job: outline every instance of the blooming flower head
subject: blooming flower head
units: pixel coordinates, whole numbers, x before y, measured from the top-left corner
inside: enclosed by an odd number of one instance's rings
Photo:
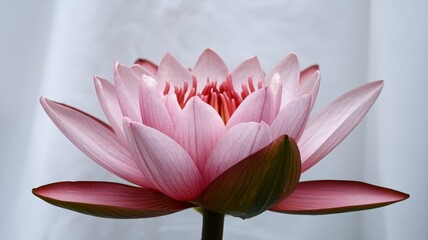
[[[143,59],[137,60],[135,64],[129,67],[116,63],[114,71],[114,84],[98,76],[94,77],[96,92],[101,106],[108,120],[108,124],[80,110],[42,97],[41,104],[54,123],[80,150],[109,171],[134,185],[103,182],[68,182],[54,183],[34,189],[35,194],[50,203],[76,211],[102,217],[125,218],[153,217],[172,213],[191,207],[201,207],[215,212],[246,218],[255,216],[266,210],[299,214],[324,214],[360,210],[383,206],[405,199],[409,195],[396,191],[360,182],[327,180],[299,182],[301,174],[313,166],[337,146],[363,118],[377,98],[383,86],[383,81],[368,83],[348,92],[341,96],[314,115],[310,115],[319,89],[320,73],[317,64],[301,71],[296,55],[290,54],[280,61],[268,74],[264,74],[256,56],[245,60],[231,73],[221,58],[210,48],[201,54],[194,67],[189,70],[168,53],[158,65]]]

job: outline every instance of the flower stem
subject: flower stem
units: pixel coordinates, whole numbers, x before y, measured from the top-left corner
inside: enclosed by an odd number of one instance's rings
[[[223,238],[224,216],[224,214],[219,213],[215,212],[202,208],[203,221],[202,234],[202,240],[222,240]]]

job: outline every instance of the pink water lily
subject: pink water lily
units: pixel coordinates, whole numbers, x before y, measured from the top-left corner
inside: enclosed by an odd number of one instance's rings
[[[94,77],[96,92],[102,108],[108,120],[108,124],[80,110],[42,97],[41,104],[56,126],[82,151],[101,166],[132,184],[128,185],[108,182],[63,182],[46,185],[32,190],[36,195],[49,203],[83,213],[102,217],[123,218],[139,218],[159,216],[194,207],[217,213],[249,218],[268,210],[296,214],[325,214],[361,210],[383,206],[408,198],[408,194],[360,182],[330,180],[299,182],[300,175],[321,160],[341,142],[361,120],[378,97],[383,85],[383,81],[367,83],[344,94],[315,114],[310,116],[318,92],[320,81],[319,67],[315,65],[301,71],[296,55],[290,54],[280,61],[268,74],[264,73],[256,57],[251,57],[240,64],[234,71],[230,72],[221,58],[210,48],[201,54],[194,67],[189,70],[168,53],[158,65],[140,58],[131,68],[117,63],[114,70],[114,84],[98,76]]]

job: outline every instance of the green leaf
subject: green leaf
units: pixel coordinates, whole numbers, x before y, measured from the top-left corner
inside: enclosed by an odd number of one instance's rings
[[[231,215],[245,219],[255,216],[270,208],[282,199],[291,194],[294,190],[299,180],[301,171],[301,163],[299,151],[296,142],[287,136],[282,136],[277,139],[264,148],[242,160],[224,172],[213,181],[200,196],[196,202],[202,207],[217,212]]]

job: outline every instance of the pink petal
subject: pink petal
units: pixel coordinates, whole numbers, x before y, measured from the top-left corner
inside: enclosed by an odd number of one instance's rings
[[[287,135],[293,139],[297,142],[302,134],[307,121],[309,116],[311,103],[311,94],[307,94],[295,99],[288,103],[279,113],[272,123],[271,127],[272,137],[276,138],[282,135]]]
[[[184,202],[175,201],[159,192],[148,189],[130,186],[116,183],[102,182],[60,182],[42,186],[33,190],[33,193],[47,202],[64,208],[82,213],[100,217],[115,218],[139,218],[154,217],[169,214],[191,207],[192,206]]]
[[[174,91],[174,85],[182,87],[186,80],[189,84],[192,80],[192,76],[191,72],[178,61],[175,57],[170,54],[166,54],[161,61],[157,73],[156,81],[157,80],[160,88],[164,88],[167,81],[171,84],[170,93]]]
[[[298,95],[299,87],[300,69],[298,60],[296,55],[293,53],[288,55],[277,64],[270,72],[265,78],[268,85],[269,85],[275,73],[279,74],[282,81],[283,88],[282,101],[282,106],[284,106],[294,98]]]
[[[115,87],[110,83],[106,80],[97,76],[94,77],[94,82],[98,98],[103,111],[112,127],[122,143],[126,146],[127,145],[126,138],[123,131],[123,126],[122,121],[123,115],[119,103]]]
[[[134,71],[127,67],[118,63],[117,62],[115,66],[114,77],[117,94],[122,111],[124,116],[128,117],[135,121],[141,122],[141,119],[139,105],[139,93],[140,79],[134,72]]]
[[[157,130],[136,122],[132,122],[128,119],[124,119],[124,125],[125,133],[136,157],[140,168],[143,173],[156,189],[162,192],[173,199],[185,201],[195,199],[201,191],[201,183],[202,179],[197,167],[187,152],[177,143],[173,139]]]
[[[140,100],[140,107],[141,111],[142,121],[145,125],[156,129],[168,135],[169,136],[173,136],[174,131],[174,127],[170,117],[167,109],[163,101],[163,95],[156,90],[157,86],[157,82],[152,78],[147,76],[143,76],[143,80],[141,81]]]
[[[302,86],[306,84],[311,76],[317,71],[319,71],[319,65],[316,64],[309,67],[308,67],[300,72],[300,85]]]
[[[378,97],[383,86],[383,81],[376,81],[361,86],[343,95],[328,105],[309,121],[305,130],[298,144],[301,152],[302,161],[302,171],[305,171],[311,167],[319,161],[337,146],[352,130],[362,119]]]
[[[319,90],[320,84],[320,73],[319,71],[315,71],[311,76],[307,76],[306,80],[301,78],[300,85],[300,87],[298,95],[300,96],[308,93],[312,95],[310,111],[313,107]],[[304,72],[306,73],[305,75],[309,74],[308,72]]]
[[[276,73],[272,78],[270,83],[269,86],[268,86],[273,95],[274,99],[273,104],[274,102],[274,113],[273,113],[275,118],[281,109],[282,95],[283,88],[281,80],[280,75]]]
[[[153,78],[157,75],[155,74],[154,74],[150,71],[139,65],[132,65],[130,68],[136,76],[137,76],[140,80],[142,76],[145,75],[149,76]]]
[[[242,84],[247,84],[248,82],[249,77],[251,77],[253,82],[256,84],[260,81],[262,81],[264,77],[264,73],[260,65],[258,58],[254,56],[246,60],[239,65],[231,74],[233,84],[234,88],[238,90],[241,89]]]
[[[255,152],[268,145],[272,139],[269,126],[264,123],[247,122],[245,123],[241,123],[234,126],[225,133],[213,150],[207,160],[203,175],[206,180],[206,184],[208,184],[229,168]]]
[[[225,133],[226,128],[222,119],[214,108],[204,102],[198,97],[192,97],[189,101],[181,113],[177,122],[175,135],[174,138],[189,154],[195,162],[199,169],[204,169],[205,163],[214,146],[216,145],[219,139]]]
[[[175,129],[176,126],[181,112],[182,110],[177,100],[177,96],[173,93],[171,93],[164,96],[164,103],[167,109],[171,120]]]
[[[144,59],[140,58],[135,61],[135,64],[142,67],[148,71],[153,75],[151,76],[156,76],[158,69],[158,65],[157,65],[151,61],[147,59]]]
[[[295,190],[291,195],[274,206],[271,210],[281,212],[295,214],[308,214],[312,215],[323,214],[328,214],[363,210],[385,206],[409,198],[408,194],[402,193],[394,190],[372,185],[366,183],[350,181],[344,181],[324,180],[322,181],[316,181],[300,182]]]
[[[120,177],[128,181],[141,186],[149,186],[145,178],[141,173],[128,150],[124,148],[118,138],[109,126],[92,116],[77,109],[61,104],[54,102],[42,97],[40,100],[42,105],[46,112],[55,124],[67,138],[83,152],[92,159],[106,169]]]
[[[202,85],[203,88],[208,78],[210,81],[216,81],[223,82],[226,78],[228,73],[228,69],[224,62],[218,54],[211,49],[206,49],[201,55],[197,61],[193,69],[192,68],[192,73],[197,77],[198,81],[198,85]]]
[[[227,127],[230,128],[235,125],[239,123],[246,122],[264,122],[270,125],[276,115],[275,102],[275,97],[273,93],[268,86],[252,93],[246,98],[244,100],[233,114],[227,123]]]

